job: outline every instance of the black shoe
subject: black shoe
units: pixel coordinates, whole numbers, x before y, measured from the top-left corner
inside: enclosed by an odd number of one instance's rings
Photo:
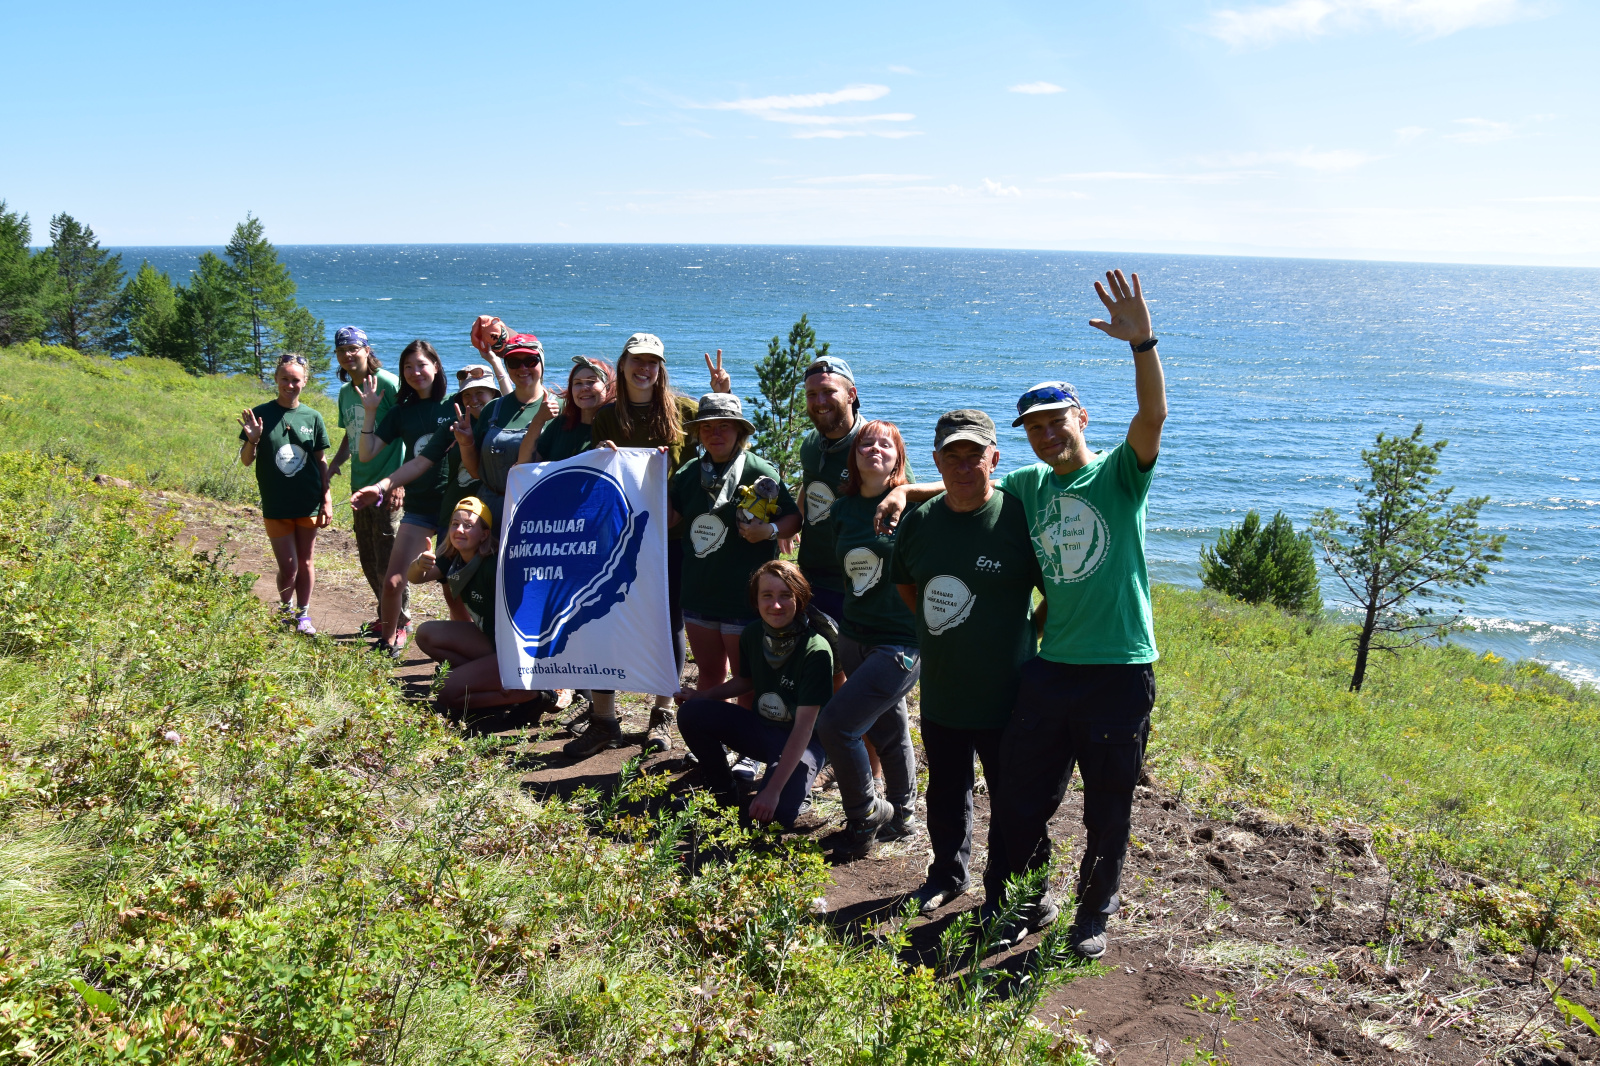
[[[881,798],[874,797],[868,813],[862,817],[849,819],[845,832],[846,840],[835,849],[835,857],[843,859],[861,859],[869,856],[877,839],[877,832],[892,819],[896,812],[894,806]]]
[[[562,750],[567,755],[586,758],[605,750],[621,747],[622,740],[620,724],[617,720],[594,717],[582,735],[564,745]]]
[[[1008,920],[1004,920],[1003,908],[998,902],[986,901],[979,910],[979,927],[988,933],[993,952],[1001,952],[1009,950],[1025,940],[1031,931],[1027,919],[1028,907]]]
[[[1069,933],[1070,947],[1080,956],[1087,959],[1097,959],[1104,955],[1108,947],[1107,926],[1107,915],[1100,913],[1085,914],[1079,913],[1076,918],[1073,926]]]
[[[905,839],[913,835],[920,825],[914,814],[905,814],[897,811],[893,818],[877,831],[877,840],[884,842],[891,842]]]
[[[947,883],[937,883],[930,880],[922,885],[913,895],[918,904],[919,913],[927,915],[932,913],[965,894],[970,890],[970,880],[958,886],[953,886]]]

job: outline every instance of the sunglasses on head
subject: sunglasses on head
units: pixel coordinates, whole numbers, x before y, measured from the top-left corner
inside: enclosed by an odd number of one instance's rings
[[[482,367],[470,367],[456,371],[457,380],[463,382],[470,380],[474,380],[485,379],[489,377],[489,373],[487,369]]]
[[[1046,403],[1060,403],[1065,402],[1077,406],[1077,399],[1061,388],[1053,386],[1048,386],[1031,390],[1023,395],[1016,404],[1019,415],[1024,413],[1032,407]]]
[[[279,365],[296,364],[304,366],[308,365],[307,359],[303,356],[298,354],[285,354],[280,357],[279,361]]]

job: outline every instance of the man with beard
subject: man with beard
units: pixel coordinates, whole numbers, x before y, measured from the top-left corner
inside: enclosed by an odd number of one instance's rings
[[[860,425],[860,405],[852,371],[847,362],[827,355],[811,363],[803,373],[807,413],[815,428],[806,434],[801,447],[802,487],[801,509],[803,522],[797,561],[812,590],[812,602],[837,622],[843,616],[845,576],[834,552],[834,526],[830,519],[832,507],[845,481],[847,457]]]

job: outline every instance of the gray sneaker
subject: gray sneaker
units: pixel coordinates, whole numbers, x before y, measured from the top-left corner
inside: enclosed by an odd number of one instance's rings
[[[1101,913],[1085,914],[1079,913],[1076,918],[1073,926],[1069,933],[1070,946],[1080,956],[1087,959],[1097,959],[1104,955],[1108,947],[1107,926],[1107,916]]]
[[[590,757],[602,751],[620,747],[622,740],[620,723],[615,719],[605,719],[594,716],[582,735],[566,743],[562,750],[567,755],[584,758]]]
[[[882,798],[874,797],[867,813],[862,817],[849,819],[845,832],[845,841],[835,848],[835,857],[842,859],[861,859],[870,855],[877,840],[878,831],[894,817],[896,812],[894,806]]]

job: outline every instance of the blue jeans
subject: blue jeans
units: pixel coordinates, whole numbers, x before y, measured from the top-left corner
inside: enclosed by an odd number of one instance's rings
[[[820,712],[816,731],[833,766],[846,816],[853,819],[869,814],[874,796],[870,761],[862,737],[871,738],[883,766],[888,800],[902,817],[914,813],[916,794],[915,767],[906,699],[920,677],[920,655],[917,648],[892,645],[866,646],[841,635],[838,646],[838,665],[849,677]]]
[[[774,764],[779,760],[791,734],[792,723],[786,725],[764,719],[755,711],[735,704],[706,699],[693,699],[684,704],[678,713],[678,726],[685,743],[696,756],[709,787],[722,799],[734,795],[734,784],[723,750],[724,746],[764,764]],[[791,828],[826,758],[822,747],[814,734],[780,795],[775,814],[776,820],[786,828]]]

